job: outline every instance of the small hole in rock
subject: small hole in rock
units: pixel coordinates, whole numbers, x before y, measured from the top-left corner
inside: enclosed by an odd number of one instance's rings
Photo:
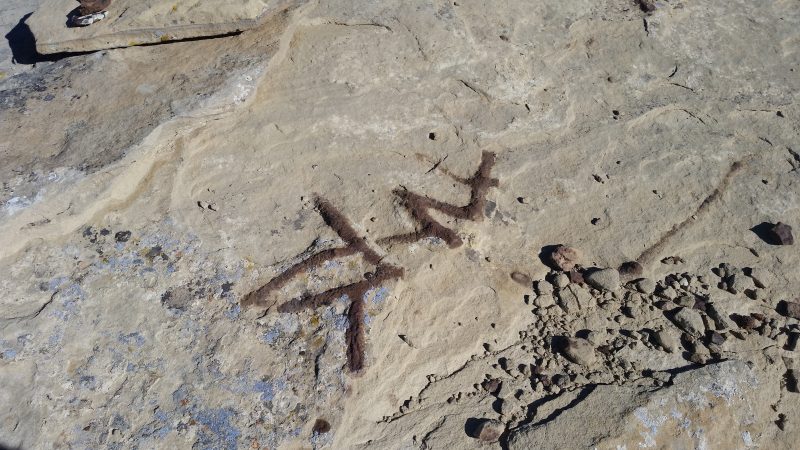
[[[430,132],[428,135],[428,138],[431,140],[435,140],[436,138],[436,134],[434,132]]]

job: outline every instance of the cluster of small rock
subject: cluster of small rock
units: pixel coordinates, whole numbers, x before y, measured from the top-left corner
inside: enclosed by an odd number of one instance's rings
[[[634,356],[664,354],[674,369],[691,363],[702,365],[727,359],[736,359],[737,353],[747,351],[737,345],[754,334],[774,341],[780,349],[795,351],[800,348],[800,302],[780,301],[777,310],[768,298],[767,287],[772,279],[770,273],[754,268],[738,268],[723,263],[713,270],[719,282],[711,276],[675,273],[657,281],[640,277],[644,269],[636,262],[625,263],[619,268],[586,268],[581,265],[582,255],[578,249],[558,245],[544,260],[553,270],[542,280],[532,281],[532,294],[525,296],[525,303],[531,306],[534,319],[528,329],[520,333],[520,349],[526,353],[514,360],[501,353],[493,367],[504,371],[508,377],[488,377],[475,385],[471,395],[489,395],[497,398],[494,403],[499,422],[490,419],[495,429],[500,422],[508,429],[535,422],[541,415],[537,409],[545,397],[554,398],[565,391],[572,391],[590,385],[636,382],[659,386],[670,383],[673,375],[668,369],[648,367]],[[788,391],[797,392],[800,373],[793,359],[783,357],[787,369],[785,386]],[[737,313],[732,311],[746,311],[757,306],[764,312]]]

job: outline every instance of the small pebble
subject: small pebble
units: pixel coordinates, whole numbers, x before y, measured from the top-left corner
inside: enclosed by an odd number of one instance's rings
[[[710,358],[710,354],[709,354],[705,352],[695,352],[690,356],[689,360],[694,363],[703,365],[707,363],[708,362]]]
[[[556,275],[553,280],[554,285],[559,288],[564,288],[571,282],[566,274],[561,273],[561,274]]]
[[[714,344],[719,345],[723,344],[726,340],[726,337],[722,334],[716,331],[715,331],[710,334],[710,341]]]
[[[550,283],[546,281],[542,280],[536,282],[536,291],[539,295],[552,294],[554,289],[553,285]]]
[[[546,262],[551,268],[565,272],[567,272],[574,268],[581,260],[582,256],[579,250],[563,245],[559,245],[545,258]]]
[[[711,319],[714,321],[715,326],[717,330],[725,330],[733,327],[734,324],[728,316],[720,311],[716,305],[712,302],[708,302],[706,305],[706,311]]]
[[[589,367],[593,366],[597,359],[594,347],[588,340],[581,338],[566,338],[562,350],[565,357],[574,363]]]
[[[795,319],[800,320],[800,303],[787,301],[784,300],[778,303],[778,312],[785,316]]]
[[[778,222],[767,230],[767,236],[771,242],[770,243],[777,245],[793,245],[794,241],[792,231],[792,227],[782,222]]]
[[[759,326],[759,321],[751,315],[747,316],[744,315],[734,314],[731,317],[734,322],[741,328],[747,330],[752,330]]]
[[[762,289],[767,287],[768,282],[771,277],[769,273],[763,269],[753,268],[749,275],[756,287]]]
[[[682,295],[675,300],[675,303],[681,306],[685,307],[690,308],[694,307],[695,303],[695,299],[693,296],[687,295]]]
[[[680,308],[678,312],[674,315],[673,320],[679,328],[680,328],[691,335],[695,336],[699,336],[703,334],[705,330],[705,326],[701,314],[695,310],[688,308]]]
[[[481,383],[481,387],[488,393],[493,395],[497,393],[501,386],[501,381],[498,379],[489,379],[491,380],[486,380]]]
[[[640,276],[643,272],[643,266],[639,263],[635,261],[629,261],[624,263],[620,266],[619,271],[620,275],[624,277],[631,278]]]
[[[675,353],[679,348],[680,344],[678,338],[672,333],[666,330],[662,330],[657,332],[656,331],[654,338],[656,343],[669,353]]]
[[[540,308],[546,308],[550,306],[555,305],[555,300],[551,294],[547,294],[545,295],[541,295],[537,297],[534,301],[534,305]]]
[[[505,430],[505,427],[502,422],[496,420],[484,419],[479,422],[474,432],[473,437],[485,442],[496,442]]]
[[[677,297],[677,293],[676,290],[670,287],[665,287],[667,288],[662,289],[657,295],[668,300],[673,300]]]
[[[575,268],[574,268],[568,272],[568,277],[570,282],[576,284],[584,284],[585,282],[583,275],[583,273]]]
[[[634,285],[639,292],[646,294],[651,294],[655,291],[656,283],[652,280],[648,278],[642,278],[637,280]]]
[[[595,270],[584,275],[584,278],[589,285],[599,290],[610,291],[615,291],[619,289],[620,281],[620,274],[616,269],[608,268]]]

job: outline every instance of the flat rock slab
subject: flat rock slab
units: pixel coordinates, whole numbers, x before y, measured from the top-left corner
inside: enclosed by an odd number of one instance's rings
[[[602,385],[589,388],[584,399],[550,421],[523,427],[511,433],[508,444],[509,449],[612,448],[735,448],[751,447],[760,437],[769,442],[768,430],[772,422],[768,398],[779,395],[778,382],[773,378],[759,377],[746,363],[732,360],[706,366],[676,375],[669,386],[657,389],[651,387],[627,385],[622,386]]]
[[[27,22],[34,36],[38,52],[42,54],[90,51],[172,41],[191,38],[222,35],[250,29],[259,25],[263,19],[287,6],[291,2],[287,0],[243,0],[235,2],[224,0],[114,0],[108,10],[108,17],[87,27],[68,27],[68,15],[80,4],[74,0],[44,0]]]

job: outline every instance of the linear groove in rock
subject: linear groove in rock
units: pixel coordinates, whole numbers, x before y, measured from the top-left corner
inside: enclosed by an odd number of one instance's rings
[[[668,230],[659,240],[640,254],[636,261],[642,264],[647,264],[661,251],[666,244],[674,235],[694,221],[698,220],[700,216],[706,212],[710,206],[718,201],[729,186],[733,178],[744,166],[745,160],[743,159],[732,164],[728,171],[718,185],[688,217]]]

